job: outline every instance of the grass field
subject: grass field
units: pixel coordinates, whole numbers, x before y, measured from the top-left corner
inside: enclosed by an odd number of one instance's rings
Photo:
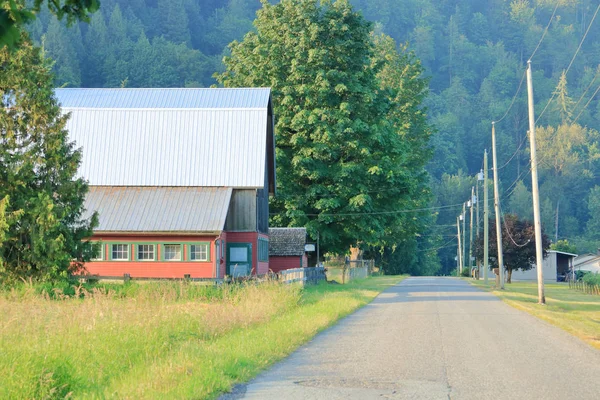
[[[343,285],[322,284],[305,288],[274,283],[216,288],[183,283],[133,284],[127,287],[110,286],[87,292],[84,298],[68,298],[56,292],[53,299],[31,288],[0,292],[0,398],[46,398],[127,398],[131,399],[172,398],[213,398],[240,382],[250,379],[262,370],[285,356],[339,319],[371,301],[382,290],[400,281],[403,277],[375,277]]]
[[[538,305],[537,283],[525,283],[517,282],[505,285],[505,291],[495,290],[489,285],[485,285],[482,280],[477,281],[469,279],[470,283],[476,286],[492,292],[513,307],[523,310],[565,330],[589,343],[593,346],[600,349],[600,296],[589,295],[571,289],[565,284],[545,284],[546,306]]]

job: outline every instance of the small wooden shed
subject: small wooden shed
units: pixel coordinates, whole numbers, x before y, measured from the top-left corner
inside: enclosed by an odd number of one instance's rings
[[[308,263],[307,256],[305,251],[306,237],[306,228],[269,228],[269,266],[270,270],[276,273],[283,270],[296,268],[307,267]]]

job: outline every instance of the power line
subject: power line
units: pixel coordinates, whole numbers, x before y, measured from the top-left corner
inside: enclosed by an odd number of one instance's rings
[[[440,250],[444,248],[450,247],[449,244],[456,240],[456,235],[454,235],[454,237],[445,243],[441,246],[440,247],[422,250],[416,250],[415,253],[424,252],[432,252]]]
[[[501,207],[500,206],[500,211],[502,218],[504,222],[504,225],[507,235],[513,243],[516,246],[521,248],[527,246],[531,241],[532,237],[529,238],[526,243],[522,244],[521,245],[516,243],[516,242],[510,233],[510,232],[507,225],[504,212],[503,212]]]
[[[508,108],[504,114],[499,120],[493,122],[498,123],[505,119],[509,112],[512,108],[520,91],[526,75],[526,71],[524,71],[521,80],[513,98]]]
[[[553,12],[543,33],[536,47],[533,52],[529,58],[529,60],[531,60],[539,48],[545,37],[551,24],[552,20],[553,20],[558,7],[561,1],[557,0],[557,2]]]
[[[600,90],[600,84],[594,93],[582,109],[573,122],[573,124],[575,124],[585,110]]]
[[[588,85],[578,100],[573,109],[576,110],[580,103],[583,99],[586,94],[593,84],[598,76],[598,74],[600,71],[600,65],[599,65],[593,78]]]
[[[543,33],[536,47],[533,52],[529,58],[531,60],[541,45],[546,35],[560,3],[561,2],[557,0],[557,2],[553,12]],[[526,75],[526,71],[524,71],[518,87],[508,108],[502,117],[494,122],[498,123],[505,119],[508,114],[512,108],[520,91]]]
[[[506,167],[514,158],[518,153],[526,141],[527,140],[527,136],[524,136],[520,144],[517,149],[510,158],[503,166],[497,168],[500,170]],[[493,171],[493,168],[492,169]]]
[[[355,213],[323,213],[316,214],[314,213],[310,214],[308,213],[302,215],[307,216],[356,216],[367,215],[386,215],[402,213],[420,212],[425,211],[430,211],[453,208],[462,207],[463,203],[458,204],[442,206],[414,209],[406,209],[390,211],[373,212]],[[284,213],[270,213],[270,215],[281,215]]]
[[[564,73],[566,77],[570,69],[582,46],[583,42],[584,42],[593,23],[600,9],[600,4],[599,4],[593,16],[583,37],[565,72]],[[534,123],[537,124],[555,97],[556,95],[556,91],[554,91],[550,99],[547,103],[542,112],[538,117]]]

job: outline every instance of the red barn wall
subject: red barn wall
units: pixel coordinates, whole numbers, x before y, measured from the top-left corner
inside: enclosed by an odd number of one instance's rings
[[[227,243],[252,243],[252,274],[257,275],[263,275],[268,273],[269,269],[269,262],[258,262],[258,237],[268,239],[268,235],[256,232],[227,232]]]
[[[187,260],[187,244],[183,249],[183,261],[93,261],[85,264],[86,273],[94,275],[119,277],[128,274],[132,277],[145,278],[184,278],[188,273],[191,278],[214,278],[216,273],[215,265],[215,236],[183,236],[161,235],[146,236],[112,235],[94,235],[91,240],[103,242],[105,259],[107,258],[110,250],[109,242],[117,242],[130,243],[130,255],[134,255],[136,251],[136,244],[174,242],[209,242],[210,256],[210,261],[205,262],[191,261]],[[161,247],[157,245],[155,259],[160,260],[161,256]]]
[[[301,256],[270,256],[269,261],[269,265],[271,270],[276,273],[287,269],[300,268]],[[302,265],[305,266],[305,264]]]

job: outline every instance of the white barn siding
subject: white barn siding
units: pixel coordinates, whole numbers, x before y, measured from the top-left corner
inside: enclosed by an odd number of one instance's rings
[[[72,113],[67,125],[70,140],[84,151],[79,174],[94,186],[189,186],[248,188],[264,188],[267,151],[274,151],[270,127],[270,89],[253,89],[56,89],[55,93],[65,113]]]

